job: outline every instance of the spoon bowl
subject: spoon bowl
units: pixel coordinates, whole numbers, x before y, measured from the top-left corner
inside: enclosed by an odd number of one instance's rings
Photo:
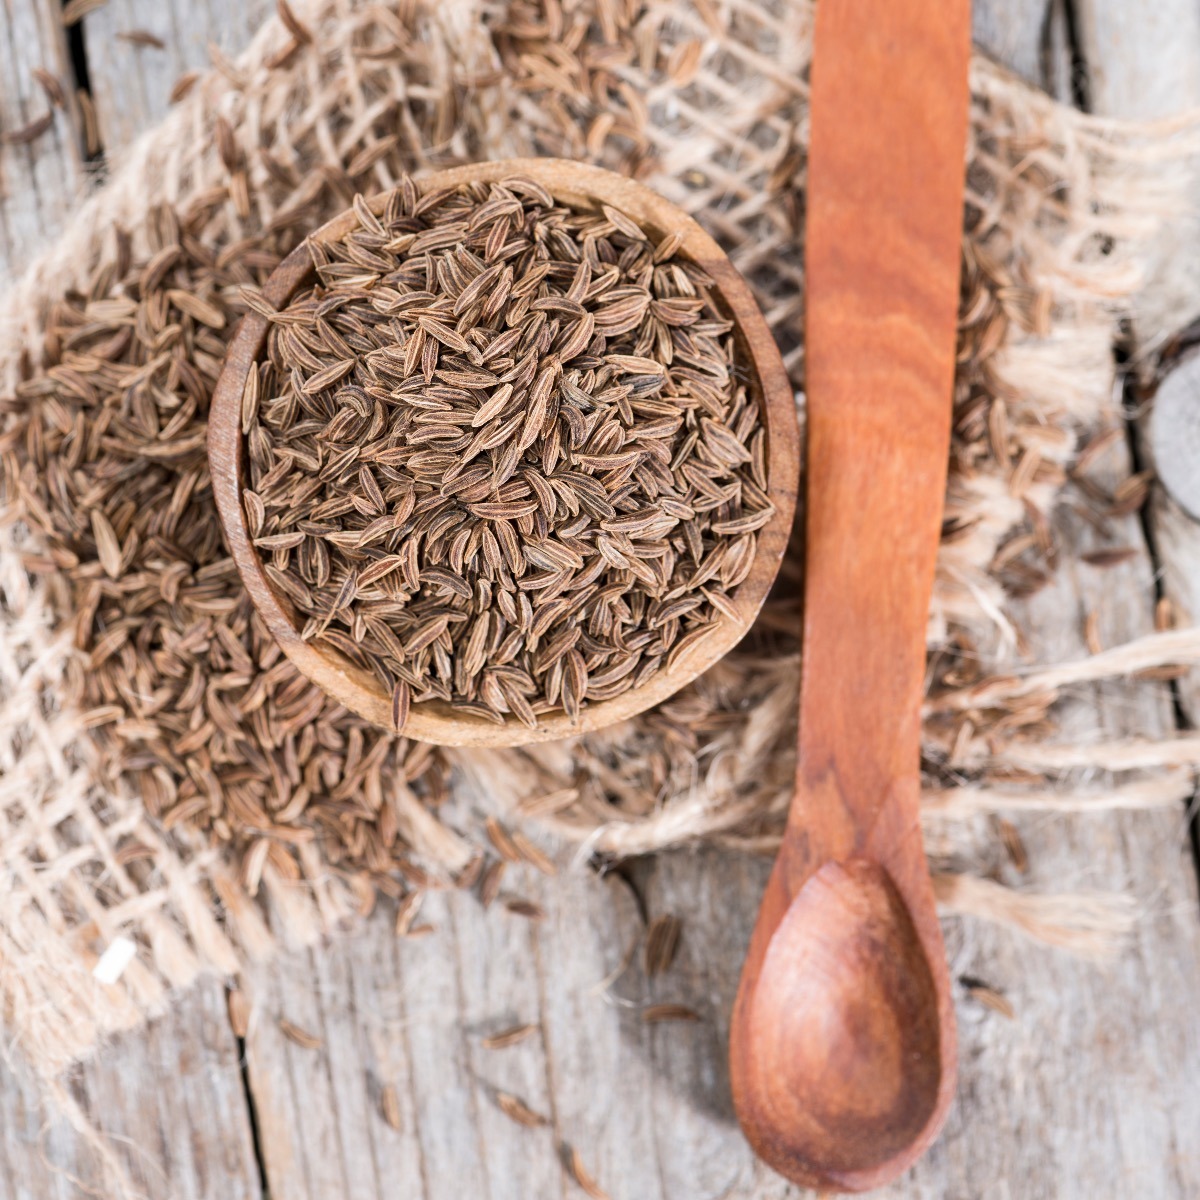
[[[881,1183],[918,1155],[937,1130],[931,1128],[944,1083],[937,985],[922,943],[903,899],[883,867],[860,857],[841,862],[827,862],[802,885],[742,986],[731,1037],[732,1089],[755,1150],[773,1169],[808,1186],[857,1191]]]
[[[748,287],[716,242],[683,210],[636,181],[585,164],[552,159],[521,159],[482,163],[435,172],[416,180],[421,191],[523,175],[542,185],[557,200],[581,211],[598,211],[603,204],[620,209],[656,241],[674,233],[683,235],[677,254],[701,266],[713,281],[712,295],[732,324],[737,358],[750,393],[758,403],[766,433],[767,489],[775,514],[759,532],[752,570],[730,598],[737,614],[723,614],[713,634],[635,688],[613,698],[584,706],[577,721],[562,713],[545,715],[531,729],[510,713],[500,725],[436,700],[414,704],[403,729],[406,737],[445,745],[506,746],[553,740],[596,730],[633,716],[670,697],[726,654],[749,631],[778,571],[791,530],[799,475],[799,445],[794,393],[773,337]],[[251,599],[270,632],[297,668],[338,702],[380,727],[392,728],[391,699],[377,679],[335,651],[301,640],[300,623],[289,601],[272,588],[248,532],[241,497],[246,454],[240,414],[246,379],[264,351],[269,320],[255,312],[245,316],[230,346],[214,392],[209,420],[208,451],[214,496],[229,549]],[[307,245],[300,245],[272,274],[262,290],[269,303],[280,308],[315,275]],[[350,209],[309,235],[313,241],[337,241],[358,223],[357,213]],[[385,193],[368,201],[373,212],[382,212],[389,196]]]

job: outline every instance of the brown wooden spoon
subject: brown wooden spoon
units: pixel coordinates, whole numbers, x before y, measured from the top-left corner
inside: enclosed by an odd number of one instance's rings
[[[919,825],[919,743],[926,629],[945,485],[955,354],[970,44],[969,0],[824,0],[816,9],[806,246],[808,423],[807,562],[797,786],[781,851],[769,881],[741,980],[731,1031],[731,1081],[739,1119],[756,1152],[783,1175],[808,1186],[853,1191],[879,1186],[910,1166],[941,1130],[955,1088],[956,1040],[946,961]]]

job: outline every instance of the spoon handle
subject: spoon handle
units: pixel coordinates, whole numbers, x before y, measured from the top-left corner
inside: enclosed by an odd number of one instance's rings
[[[793,888],[823,862],[858,854],[888,866],[899,838],[917,838],[919,737],[927,623],[944,496],[952,401],[960,263],[970,41],[970,0],[834,0],[817,5],[806,231],[807,545],[798,779],[788,831],[806,835],[790,862]]]

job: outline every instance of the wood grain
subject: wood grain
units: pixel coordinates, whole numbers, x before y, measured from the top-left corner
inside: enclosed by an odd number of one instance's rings
[[[1200,105],[1200,9],[1185,0],[1167,0],[1143,14],[1132,13],[1127,6],[1110,0],[1080,0],[1080,23],[1084,52],[1092,78],[1090,94],[1094,109],[1107,115],[1153,119],[1167,117]],[[1159,486],[1154,489],[1148,509],[1149,522],[1162,571],[1162,587],[1180,623],[1200,623],[1200,523]],[[1193,223],[1180,222],[1163,225],[1158,268],[1142,307],[1143,321],[1134,328],[1141,335],[1145,325],[1184,325],[1196,304],[1195,271],[1200,255],[1200,234]],[[1200,670],[1193,670],[1176,684],[1181,709],[1192,728],[1200,727]],[[1194,356],[1170,366],[1189,392],[1200,382],[1200,369]],[[1152,467],[1152,441],[1143,422],[1138,446]],[[1192,162],[1193,171],[1200,171],[1200,163]]]
[[[74,82],[57,7],[44,0],[0,0],[0,280],[31,259],[36,248],[61,228],[84,182],[79,140],[74,121]],[[69,103],[66,109],[54,107],[32,72],[40,67],[60,83]],[[29,143],[6,144],[6,137],[18,133],[48,113],[52,115],[51,126]]]
[[[1200,51],[1200,7],[1188,0],[1158,0],[1152,5],[1133,5],[1116,0],[1075,0],[1074,6],[1082,56],[1087,68],[1089,102],[1094,110],[1106,115],[1143,119],[1171,116],[1200,105],[1200,73],[1196,72]]]
[[[973,6],[972,21],[972,39],[985,53],[1002,62],[1031,83],[1045,85],[1046,63],[1051,38],[1050,27],[1053,11],[1062,6],[1053,0],[1008,0],[1004,3],[981,3],[977,1]]]
[[[804,625],[796,787],[784,840],[743,970],[730,1047],[734,1100],[748,1139],[772,1166],[799,1183],[857,1191],[882,1185],[910,1166],[941,1129],[954,1091],[956,1044],[948,974],[919,825],[919,761],[928,615],[944,500],[954,377],[970,53],[970,5],[861,1],[817,8],[806,227],[806,542]]]
[[[216,0],[109,0],[82,20],[82,28],[87,50],[90,83],[105,153],[112,160],[144,130],[156,123],[169,110],[172,88],[185,73],[211,67],[210,45],[231,59],[246,46],[263,19],[274,7],[272,0],[239,0],[236,4]],[[138,45],[119,35],[141,30],[160,38],[165,46]]]
[[[301,1200],[457,1200],[465,1194],[499,1200],[570,1200],[583,1194],[559,1174],[555,1135],[569,1141],[613,1200],[797,1200],[803,1194],[754,1161],[732,1115],[725,1050],[737,971],[769,867],[765,861],[710,850],[670,854],[637,865],[637,897],[620,879],[573,871],[552,880],[513,876],[507,887],[544,905],[548,916],[536,925],[458,894],[430,900],[418,920],[437,927],[429,937],[397,942],[385,907],[358,932],[253,969],[243,986],[254,999],[246,1057],[271,1195]],[[888,1200],[944,1200],[946,1196],[1086,1200],[1116,1195],[1114,1180],[1130,1180],[1139,1195],[1188,1200],[1200,1193],[1200,1159],[1195,1152],[1200,1031],[1188,1007],[1172,999],[1200,988],[1200,953],[1177,824],[1137,815],[1117,829],[1107,818],[1063,821],[1040,831],[1023,822],[1033,853],[1031,887],[1111,886],[1115,874],[1134,874],[1152,912],[1129,953],[1103,969],[978,922],[951,918],[946,927],[959,1016],[963,1068],[958,1099],[942,1137],[905,1179],[877,1193]],[[8,1077],[0,1086],[0,1196],[32,1200],[81,1194],[54,1182],[64,1166],[92,1184],[99,1178],[78,1138],[60,1123],[48,1141],[36,1137],[32,1090],[19,1091]],[[684,921],[679,954],[669,972],[647,981],[636,958],[607,991],[600,986],[640,935],[645,914],[677,913]],[[185,1087],[153,1062],[124,1063],[131,1055],[122,1039],[89,1068],[150,1099]],[[247,1135],[247,1112],[233,1104],[198,1108],[209,1123],[179,1131],[200,1155]],[[203,1039],[204,1020],[188,998],[169,1035],[203,1072],[219,1072],[221,1059]],[[507,1090],[558,1122],[546,1130],[525,1130],[498,1112],[488,1087]],[[638,1013],[647,1002],[678,1002],[697,1010],[702,1021],[645,1026]],[[958,979],[980,979],[1005,994],[1016,1010],[1011,1021],[969,999]],[[537,1024],[540,1034],[507,1050],[484,1052],[481,1037],[520,1022]],[[1147,727],[1136,709],[1114,702],[1107,720],[1111,735]],[[393,1131],[380,1116],[379,1091],[389,1083],[398,1090],[402,1129]],[[321,1050],[299,1048],[278,1031],[281,1016],[322,1038]],[[1078,620],[1071,580],[1053,596],[1068,633]],[[157,1118],[150,1107],[132,1136],[153,1145]],[[215,1181],[204,1196],[219,1200],[246,1194]],[[85,1096],[94,1120],[107,1129],[104,1107]],[[180,1167],[167,1164],[161,1196]],[[1078,718],[1094,719],[1091,703],[1083,703]]]
[[[500,724],[456,711],[451,704],[432,700],[413,706],[403,733],[416,740],[456,746],[510,746],[554,740],[599,729],[633,716],[674,694],[728,652],[748,632],[777,574],[792,529],[799,475],[799,442],[794,395],[776,343],[748,287],[715,241],[688,214],[639,183],[590,165],[545,158],[486,162],[432,173],[419,180],[424,189],[524,175],[542,184],[557,199],[580,210],[615,205],[657,240],[679,230],[684,235],[677,253],[701,266],[711,279],[714,299],[733,322],[738,355],[747,368],[746,387],[760,406],[767,435],[767,492],[776,509],[770,521],[758,531],[754,565],[731,598],[739,617],[720,616],[717,631],[640,685],[613,698],[584,706],[577,721],[564,712],[543,716],[532,729],[511,714]],[[247,528],[242,502],[244,442],[239,421],[246,380],[262,353],[269,323],[253,312],[244,318],[231,344],[212,398],[208,437],[208,457],[215,498],[227,544],[251,600],[278,643],[300,671],[346,707],[384,729],[392,726],[391,698],[373,674],[356,667],[340,653],[301,639],[294,610],[270,585]],[[272,274],[262,292],[275,307],[283,307],[311,275],[310,251],[301,244]],[[335,241],[358,224],[358,216],[349,209],[312,233],[315,239]],[[372,211],[381,212],[389,199],[387,192],[369,200]]]
[[[174,1200],[258,1200],[262,1193],[240,1067],[238,1046],[228,1023],[224,985],[209,978],[190,992],[171,1012],[143,1029],[117,1037],[101,1057],[83,1063],[66,1082],[69,1090],[104,1138],[124,1181],[107,1174],[97,1154],[60,1113],[46,1107],[37,1082],[16,1067],[0,1067],[0,1196],[7,1200],[73,1200],[88,1194],[114,1198],[137,1195]]]
[[[1188,0],[1164,0],[1148,5],[1129,5],[1116,0],[1076,0],[1077,23],[1088,82],[1088,99],[1094,111],[1105,116],[1150,120],[1175,116],[1200,107],[1200,7]],[[1200,315],[1200,295],[1195,286],[1195,266],[1200,240],[1195,220],[1166,216],[1148,262],[1149,284],[1137,297],[1137,336],[1144,349],[1150,349],[1149,331],[1178,329]],[[1195,205],[1200,177],[1200,157],[1183,169],[1191,172],[1191,202]]]
[[[479,1195],[501,1200],[566,1196],[572,1192],[557,1151],[563,1141],[578,1147],[589,1169],[614,1196],[638,1196],[646,1159],[653,1154],[649,1117],[650,1069],[637,1052],[651,1035],[600,986],[642,930],[637,909],[624,883],[575,872],[549,882],[525,869],[517,869],[506,886],[546,907],[547,918],[537,923],[495,907],[486,914],[472,897],[457,894],[429,896],[419,919],[436,927],[429,937],[396,939],[389,911],[377,914],[359,934],[250,974],[247,985],[254,1007],[246,1051],[273,1192],[293,1200],[321,1200],[333,1196],[443,1200]],[[499,1109],[499,1093],[517,1097],[548,1122],[541,1128],[521,1128]],[[492,1051],[481,1046],[485,1036],[519,1023],[533,1023],[536,1034],[512,1047]],[[322,1038],[319,1051],[286,1042],[277,1029],[283,1016]],[[395,1088],[401,1116],[399,1131],[384,1122],[380,1096],[388,1085]],[[606,1081],[602,1090],[575,1087],[580,1078]]]

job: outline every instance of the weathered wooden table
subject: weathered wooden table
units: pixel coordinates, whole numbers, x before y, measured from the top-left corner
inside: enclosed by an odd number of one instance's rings
[[[354,936],[253,969],[240,986],[253,1014],[244,1041],[234,1035],[223,982],[203,982],[150,1030],[121,1038],[76,1072],[71,1091],[148,1197],[242,1197],[538,1200],[584,1194],[560,1165],[565,1143],[614,1200],[745,1200],[798,1194],[754,1164],[731,1116],[724,1055],[728,1011],[767,863],[711,852],[670,855],[603,879],[581,870],[529,884],[548,916],[535,924],[455,895],[426,904],[437,936],[398,942],[383,911]],[[963,1061],[958,1101],[943,1139],[911,1175],[887,1193],[899,1197],[1200,1197],[1200,909],[1184,814],[1161,811],[1017,820],[1034,851],[1030,887],[1128,887],[1146,903],[1131,949],[1100,968],[962,918],[946,923],[953,977],[984,982],[1007,996],[1016,1013],[1010,1020],[957,990]],[[260,19],[262,0],[109,0],[65,34],[58,0],[0,0],[0,129],[16,129],[46,109],[33,67],[88,92],[96,119],[90,156],[78,105],[30,145],[0,146],[0,264],[14,268],[63,224],[88,172],[162,114],[176,78],[207,63],[209,40],[235,51]],[[1200,103],[1200,8],[1191,0],[1132,5],[1113,0],[977,0],[976,40],[1047,90],[1105,113],[1150,116]],[[1145,525],[1130,516],[1122,533],[1138,557],[1101,575],[1070,557],[1022,616],[1039,653],[1065,659],[1081,652],[1083,615],[1093,613],[1108,645],[1151,629],[1157,578],[1200,620],[1200,529],[1160,499]],[[94,1153],[62,1118],[42,1113],[36,1087],[17,1070],[0,1071],[0,1200],[98,1195]],[[1200,692],[1183,680],[1174,699],[1168,685],[1143,681],[1096,686],[1074,719],[1117,736],[1157,735],[1200,716]],[[636,964],[616,976],[649,915],[681,913],[687,930],[674,968],[649,982]],[[649,998],[691,1005],[702,1022],[644,1025],[629,1003]],[[548,1123],[522,1129],[497,1106],[499,1092],[519,1096]],[[502,1051],[480,1045],[486,1034],[528,1021],[535,1036]],[[281,1018],[320,1039],[310,1048],[284,1036]],[[158,45],[119,37],[138,29],[162,39]]]

